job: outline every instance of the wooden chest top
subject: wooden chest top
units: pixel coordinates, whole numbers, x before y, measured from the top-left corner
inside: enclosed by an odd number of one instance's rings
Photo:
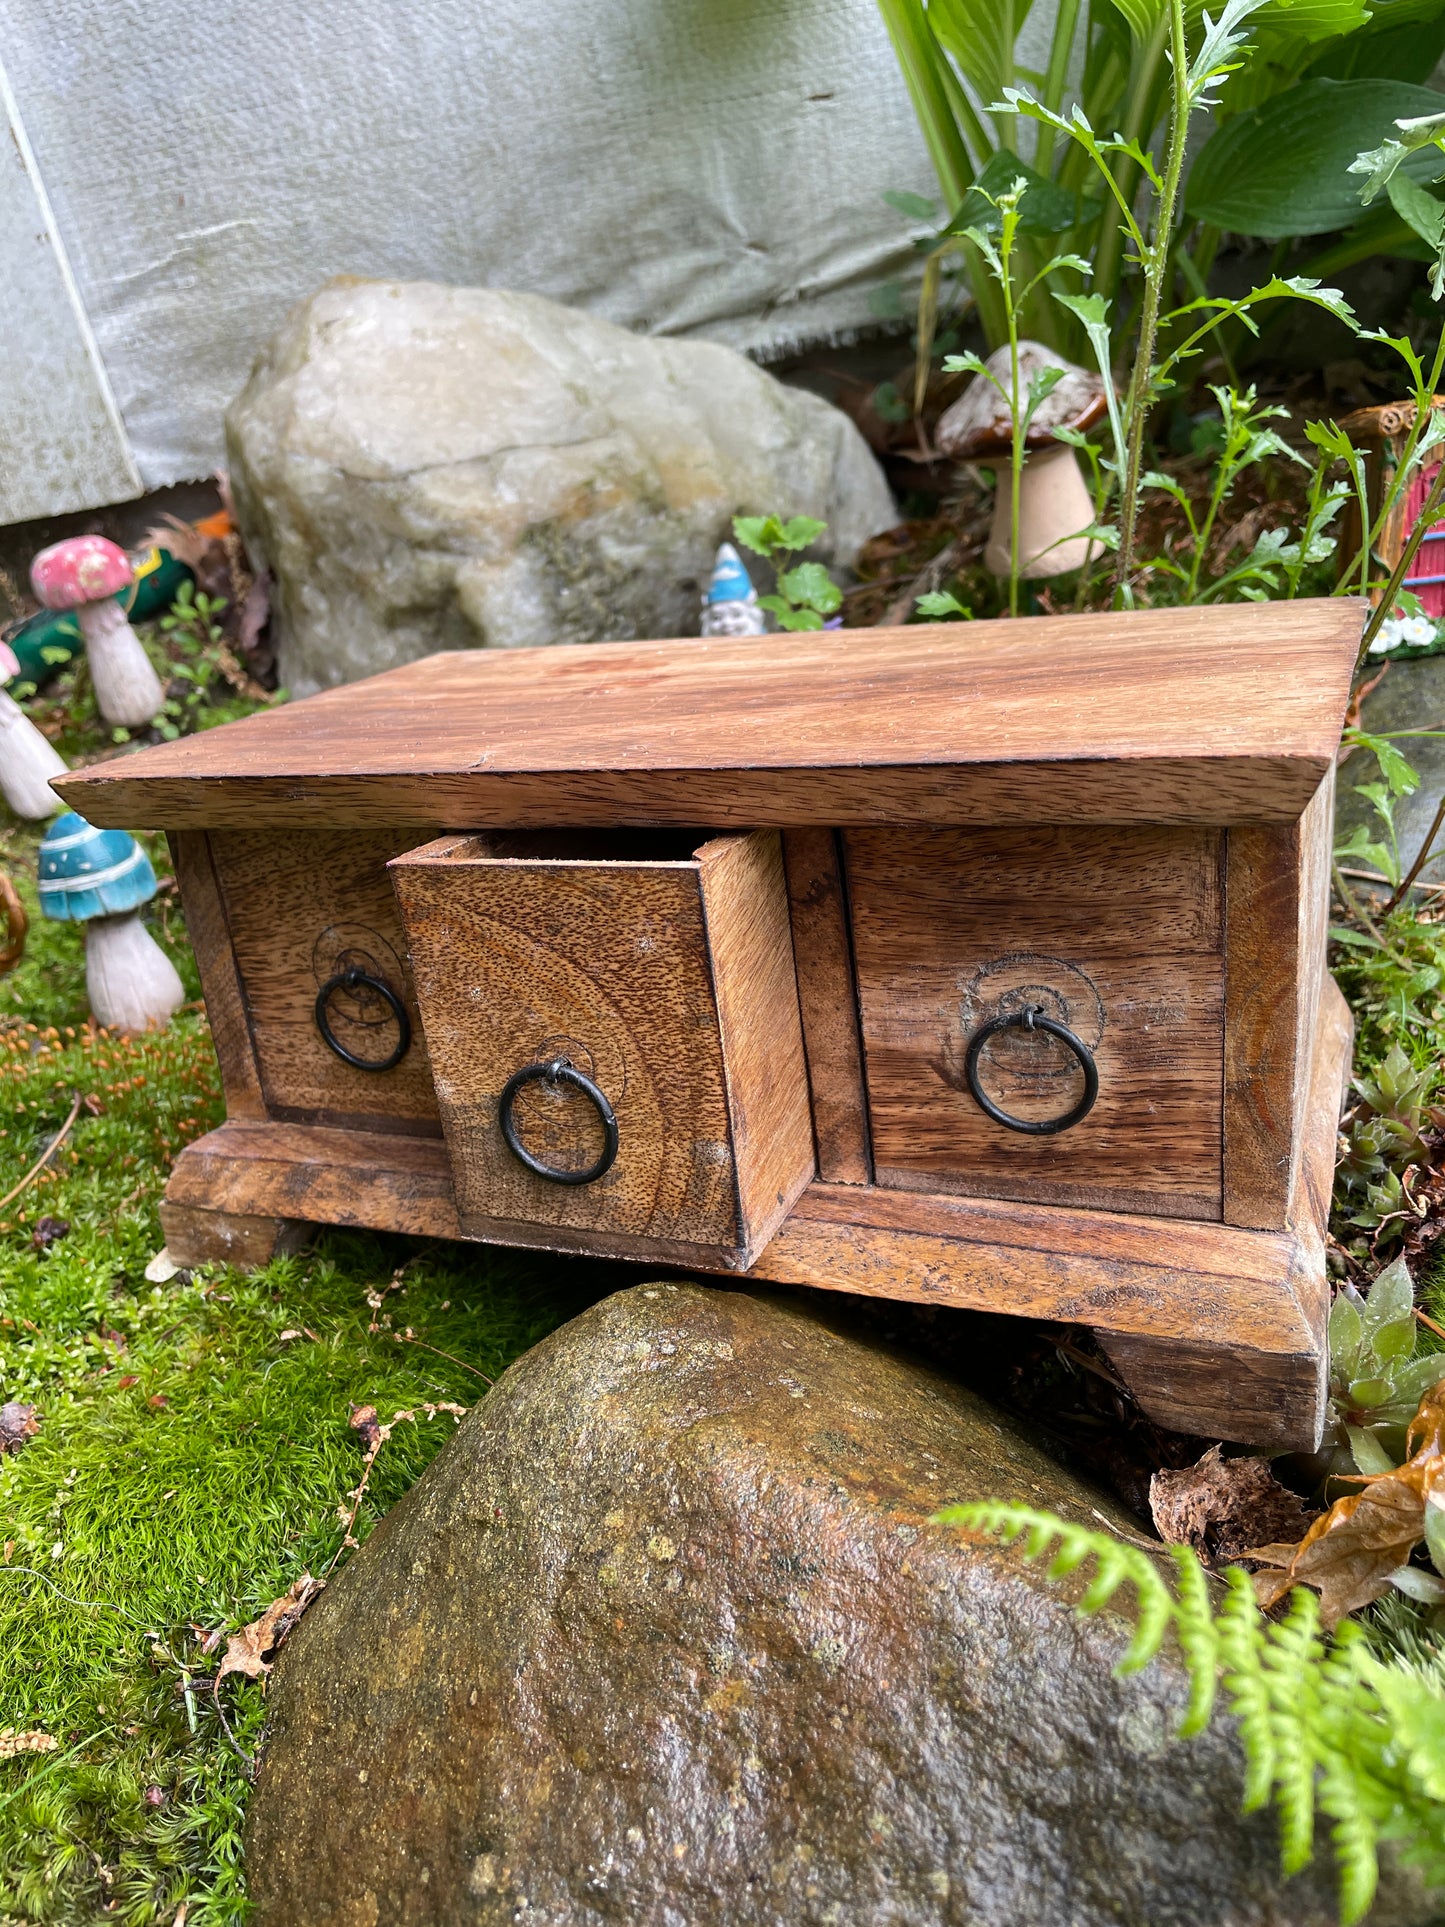
[[[1300,815],[1334,757],[1360,635],[1363,604],[1344,599],[774,636],[442,653],[227,726],[78,771],[55,785],[68,804],[99,825],[169,829],[324,824],[472,829],[495,825],[701,824],[723,826],[1116,822],[1231,824],[1293,820]]]

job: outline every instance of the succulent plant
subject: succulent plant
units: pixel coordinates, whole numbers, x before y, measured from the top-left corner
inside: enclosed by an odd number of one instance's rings
[[[1378,1473],[1392,1470],[1405,1460],[1405,1431],[1425,1393],[1445,1376],[1445,1353],[1416,1354],[1418,1327],[1414,1316],[1412,1283],[1404,1258],[1398,1258],[1377,1276],[1366,1298],[1347,1283],[1341,1285],[1330,1314],[1328,1332],[1330,1358],[1329,1417],[1324,1450],[1328,1455],[1327,1474]]]
[[[1372,1072],[1354,1079],[1359,1099],[1342,1128],[1337,1177],[1343,1211],[1349,1222],[1371,1231],[1407,1205],[1401,1179],[1408,1166],[1428,1159],[1430,1149],[1423,1132],[1438,1120],[1426,1107],[1436,1075],[1432,1070],[1417,1070],[1397,1043]]]

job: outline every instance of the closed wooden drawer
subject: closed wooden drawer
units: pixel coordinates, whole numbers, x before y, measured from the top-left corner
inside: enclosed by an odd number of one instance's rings
[[[844,838],[877,1183],[895,1187],[1218,1220],[1222,1210],[1223,1010],[1222,832],[1198,827],[1031,827],[1008,830],[848,831]],[[1099,1089],[1092,1109],[1075,1125],[1054,1135],[1029,1135],[991,1119],[969,1087],[968,1045],[984,1024],[1031,1008],[1071,1029],[1095,1061]],[[1083,1066],[1055,1035],[1007,1027],[983,1045],[975,1069],[985,1095],[1018,1121],[1036,1122],[1065,1115],[1082,1096]]]
[[[467,1235],[561,1249],[747,1268],[813,1174],[813,1147],[780,842],[775,830],[701,840],[684,832],[537,832],[443,837],[389,865],[402,915],[463,1227]],[[615,1150],[606,1169],[589,1182],[567,1181],[609,1158],[604,1104],[615,1118]],[[508,1121],[500,1114],[510,1081],[531,1068],[532,1076],[513,1091]],[[557,1175],[539,1175],[525,1155]]]
[[[241,985],[267,1113],[275,1119],[438,1136],[437,1105],[407,964],[405,940],[385,865],[413,840],[405,830],[220,830],[210,833],[210,849]],[[317,1022],[317,997],[324,984],[354,967],[396,995],[407,1015],[404,1033],[383,999],[369,986],[339,987],[326,1004],[334,1045],[329,1047]],[[387,1062],[399,1048],[399,1057],[380,1073],[361,1066]]]

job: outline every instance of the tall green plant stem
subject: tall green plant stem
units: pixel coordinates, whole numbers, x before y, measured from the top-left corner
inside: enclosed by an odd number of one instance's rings
[[[1169,21],[1163,20],[1139,50],[1136,65],[1130,77],[1127,109],[1122,130],[1125,139],[1137,141],[1142,147],[1149,139],[1157,116],[1157,77],[1169,33]],[[1118,206],[1110,198],[1104,209],[1094,255],[1093,287],[1113,299],[1121,284],[1127,230]],[[1115,179],[1124,198],[1132,207],[1140,176],[1137,164],[1123,155],[1116,159]]]
[[[1175,214],[1184,165],[1190,103],[1183,0],[1168,0],[1169,47],[1172,70],[1172,99],[1167,158],[1154,238],[1144,265],[1144,287],[1136,355],[1127,395],[1128,436],[1125,475],[1122,479],[1120,541],[1115,580],[1115,606],[1132,606],[1132,574],[1145,434],[1151,396],[1155,350],[1162,297],[1169,270]]]

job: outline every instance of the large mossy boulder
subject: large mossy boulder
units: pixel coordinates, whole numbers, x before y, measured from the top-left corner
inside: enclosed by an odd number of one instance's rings
[[[247,1868],[262,1927],[543,1927],[1243,1927],[1323,1927],[1335,1918],[1325,1869],[1282,1883],[1273,1820],[1240,1817],[1241,1755],[1225,1717],[1192,1743],[1172,1738],[1185,1693],[1179,1666],[1166,1660],[1123,1682],[1111,1672],[1126,1640],[1121,1620],[1075,1618],[1067,1594],[1012,1552],[928,1523],[942,1502],[987,1494],[1055,1508],[1088,1524],[1136,1528],[970,1393],[792,1300],[663,1283],[624,1290],[562,1328],[513,1366],[309,1613],[281,1657],[249,1828]]]
[[[282,678],[296,694],[357,678],[440,649],[697,635],[701,592],[734,513],[809,514],[830,525],[818,554],[844,565],[896,515],[882,472],[853,423],[821,398],[784,385],[730,348],[700,341],[642,337],[535,295],[427,284],[335,280],[293,310],[226,416],[229,468],[246,540],[276,577]]]

